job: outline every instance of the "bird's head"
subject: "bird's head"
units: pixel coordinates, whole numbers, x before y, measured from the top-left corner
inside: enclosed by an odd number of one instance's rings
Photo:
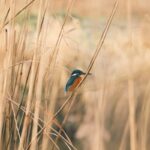
[[[82,71],[77,69],[76,69],[72,71],[71,76],[77,76],[84,75],[87,74]]]
[[[72,71],[71,76],[79,76],[87,74],[86,73],[78,69],[76,69]],[[89,75],[91,74],[90,72]]]

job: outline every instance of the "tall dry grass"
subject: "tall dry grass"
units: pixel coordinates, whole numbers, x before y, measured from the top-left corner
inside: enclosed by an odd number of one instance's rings
[[[110,15],[113,4],[111,0],[105,17],[99,12],[92,20],[90,16],[97,12],[86,12],[82,13],[87,17],[89,14],[90,18],[84,18],[84,16],[75,16],[73,12],[84,10],[91,7],[96,9],[100,3],[96,6],[89,3],[77,2],[73,0],[63,1],[64,10],[60,13],[55,12],[61,7],[58,2],[43,0],[22,1],[12,0],[11,1],[3,0],[0,3],[0,37],[1,41],[0,46],[0,96],[0,149],[20,150],[34,149],[32,150],[40,149],[44,150],[49,149],[62,149],[111,150],[148,150],[150,147],[149,142],[149,125],[150,121],[149,114],[149,92],[150,88],[149,83],[149,71],[150,67],[149,58],[149,35],[149,12],[144,17],[143,10],[139,16],[136,10],[140,7],[135,7],[135,3],[130,0],[127,1],[124,10],[126,18],[120,12],[122,7],[121,3],[111,26],[110,25],[115,11],[113,9],[111,17]],[[85,76],[77,91],[70,95],[65,95],[63,90],[70,73],[75,68],[80,68],[88,72],[92,72],[92,76]],[[104,7],[107,2],[101,4],[101,9]],[[101,15],[102,19],[97,18]],[[102,35],[100,39],[99,34]]]

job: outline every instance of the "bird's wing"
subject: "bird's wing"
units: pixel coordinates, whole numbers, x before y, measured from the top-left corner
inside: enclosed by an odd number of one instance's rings
[[[65,87],[65,91],[67,92],[70,87],[74,82],[76,78],[75,76],[71,76],[67,82],[66,86]]]
[[[81,77],[77,76],[79,77],[75,76],[74,76],[70,77],[70,78],[67,83],[65,89],[65,91],[69,91],[67,90],[72,91],[73,91],[80,82],[81,81]]]

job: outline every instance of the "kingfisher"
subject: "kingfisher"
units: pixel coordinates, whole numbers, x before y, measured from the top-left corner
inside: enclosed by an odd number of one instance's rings
[[[82,78],[81,76],[86,74],[86,73],[78,69],[74,69],[76,70],[73,70],[68,81],[67,82],[66,86],[65,87],[65,92],[69,92],[70,91],[71,92],[77,87],[80,82],[81,82]],[[87,74],[89,75],[92,73]]]

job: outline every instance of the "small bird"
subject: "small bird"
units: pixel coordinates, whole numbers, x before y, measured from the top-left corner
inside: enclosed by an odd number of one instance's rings
[[[76,88],[82,79],[81,75],[83,75],[87,74],[82,71],[78,69],[74,69],[76,70],[73,70],[69,79],[67,82],[66,86],[65,87],[65,92],[71,91],[69,92],[71,92]],[[91,74],[90,72],[89,75]]]

